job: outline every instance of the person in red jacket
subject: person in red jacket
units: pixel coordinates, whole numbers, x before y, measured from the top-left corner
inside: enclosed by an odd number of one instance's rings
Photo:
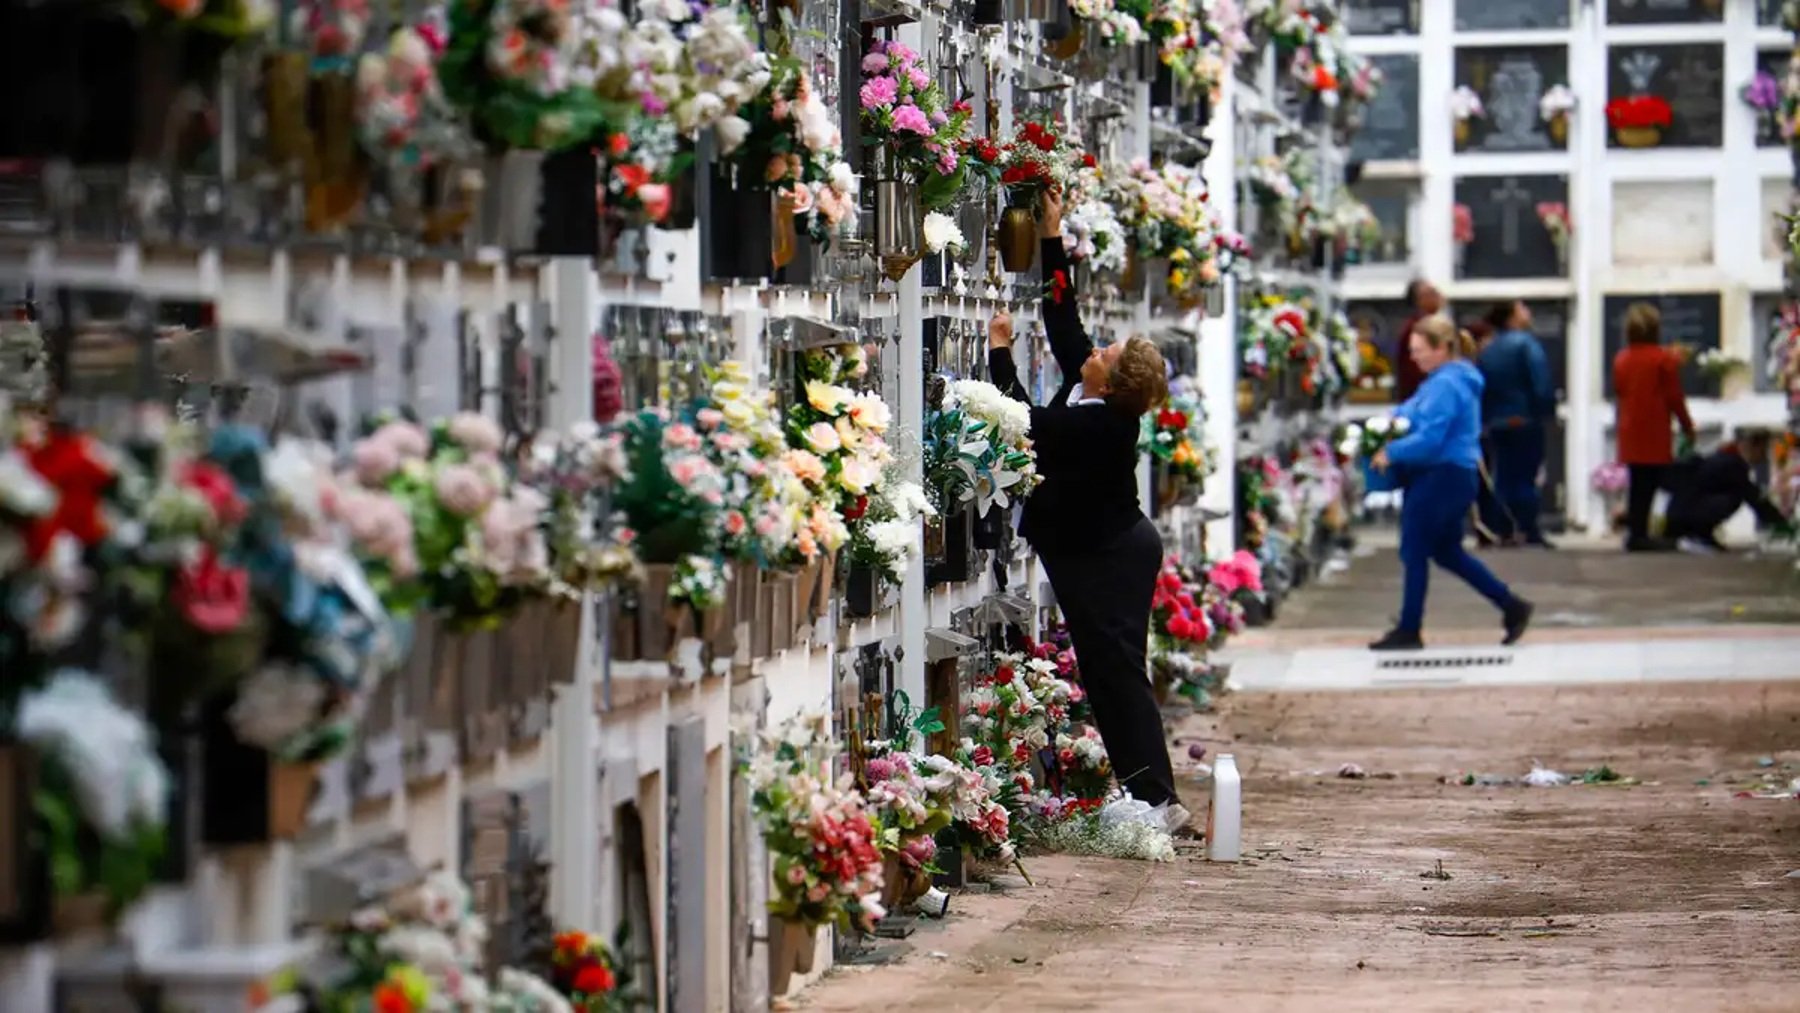
[[[1394,361],[1396,369],[1395,400],[1400,404],[1410,398],[1424,380],[1425,374],[1411,354],[1410,339],[1413,330],[1421,320],[1439,313],[1443,310],[1443,298],[1439,290],[1427,280],[1420,278],[1409,283],[1406,293],[1406,299],[1413,309],[1413,315],[1406,320],[1398,333]]]
[[[1616,439],[1618,460],[1629,469],[1626,551],[1653,551],[1668,547],[1649,537],[1648,523],[1654,497],[1673,461],[1671,419],[1677,420],[1691,443],[1695,432],[1682,389],[1677,355],[1661,344],[1661,312],[1652,304],[1639,302],[1629,306],[1624,323],[1626,345],[1613,362],[1614,389],[1617,401]]]

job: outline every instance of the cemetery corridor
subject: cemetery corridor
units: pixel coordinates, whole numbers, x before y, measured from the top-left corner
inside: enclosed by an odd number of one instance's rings
[[[1792,974],[1780,962],[1800,932],[1800,809],[1791,798],[1762,798],[1800,773],[1800,651],[1781,678],[1647,678],[1611,684],[1478,685],[1231,693],[1212,714],[1186,716],[1170,726],[1179,779],[1191,802],[1205,802],[1187,746],[1234,754],[1244,775],[1244,862],[1209,864],[1196,844],[1165,864],[1062,855],[1027,858],[1032,884],[1001,874],[990,892],[956,896],[948,921],[921,922],[886,965],[840,967],[795,1002],[815,1010],[986,1010],[1039,1009],[1198,1010],[1786,1010],[1794,1007]],[[1542,649],[1713,642],[1722,668],[1744,644],[1786,645],[1796,635],[1787,566],[1770,560],[1661,558],[1664,580],[1648,581],[1639,561],[1610,551],[1488,555],[1488,560],[1546,606],[1532,640]],[[1398,563],[1386,551],[1292,597],[1275,625],[1247,639],[1246,657],[1280,644],[1334,645],[1377,627],[1395,597]],[[1466,589],[1446,590],[1427,618],[1440,643],[1489,644],[1493,616]],[[1536,761],[1574,777],[1608,768],[1624,781],[1548,788],[1520,783]]]

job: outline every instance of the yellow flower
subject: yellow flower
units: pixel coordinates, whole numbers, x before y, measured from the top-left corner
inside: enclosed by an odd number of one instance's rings
[[[835,416],[840,412],[853,395],[851,391],[843,387],[816,381],[807,381],[805,388],[809,404],[816,410]]]

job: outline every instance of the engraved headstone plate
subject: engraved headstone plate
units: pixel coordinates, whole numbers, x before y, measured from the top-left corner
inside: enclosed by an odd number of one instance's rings
[[[1623,323],[1629,307],[1636,302],[1649,302],[1660,310],[1662,318],[1662,340],[1665,345],[1686,344],[1697,356],[1702,350],[1721,348],[1721,296],[1717,292],[1692,294],[1632,294],[1606,295],[1604,302],[1603,364],[1604,392],[1609,399],[1615,396],[1612,367],[1613,360],[1624,345]],[[1705,377],[1691,358],[1682,370],[1682,388],[1691,396],[1717,396],[1717,383]]]
[[[1539,206],[1546,203],[1568,203],[1568,178],[1560,175],[1526,176],[1463,176],[1456,181],[1456,202],[1469,208],[1474,227],[1474,240],[1464,248],[1460,276],[1470,278],[1556,277],[1566,272],[1566,265],[1559,263],[1558,251],[1538,213]]]
[[[1352,141],[1351,158],[1358,161],[1417,159],[1419,155],[1419,127],[1420,105],[1418,56],[1411,54],[1384,54],[1371,57],[1372,64],[1383,75],[1383,84],[1363,114],[1363,125]]]
[[[1725,106],[1724,45],[1716,43],[1656,45],[1622,44],[1608,47],[1609,100],[1649,95],[1667,101],[1671,115],[1670,126],[1657,129],[1656,147],[1719,147],[1723,143]],[[1610,147],[1643,146],[1625,143],[1617,130],[1608,130]]]
[[[1507,153],[1560,150],[1566,147],[1566,133],[1559,136],[1540,114],[1540,98],[1554,86],[1568,84],[1568,52],[1565,46],[1531,46],[1527,47],[1467,47],[1456,50],[1456,85],[1470,87],[1481,96],[1485,115],[1466,121],[1467,141],[1458,145],[1460,151]]]
[[[1722,21],[1726,0],[1606,0],[1606,16],[1608,24],[1619,25],[1673,23],[1708,23]]]
[[[1530,29],[1567,29],[1571,23],[1571,5],[1575,0],[1455,0],[1455,28],[1459,31]]]
[[[1346,0],[1344,15],[1347,29],[1353,34],[1369,35],[1412,34],[1417,32],[1421,0]]]

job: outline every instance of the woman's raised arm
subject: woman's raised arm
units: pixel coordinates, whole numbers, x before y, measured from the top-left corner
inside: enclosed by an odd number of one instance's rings
[[[1042,197],[1043,217],[1040,224],[1041,250],[1045,288],[1042,300],[1042,316],[1052,353],[1067,382],[1079,376],[1082,365],[1094,349],[1080,318],[1073,267],[1064,248],[1061,236],[1063,208],[1061,192],[1052,189]]]

